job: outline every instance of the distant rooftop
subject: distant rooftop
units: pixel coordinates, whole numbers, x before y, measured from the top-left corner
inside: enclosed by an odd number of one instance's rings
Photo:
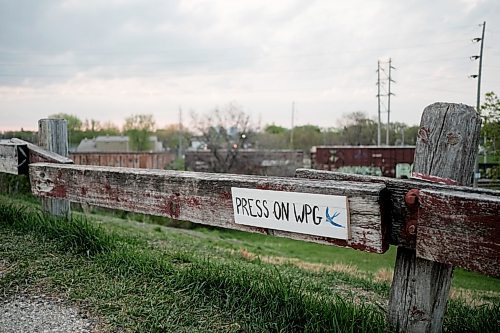
[[[127,142],[129,141],[129,137],[127,136],[98,136],[95,138],[95,142]]]

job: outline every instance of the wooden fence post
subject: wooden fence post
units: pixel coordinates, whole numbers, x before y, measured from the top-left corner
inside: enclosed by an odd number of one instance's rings
[[[474,162],[477,152],[481,120],[474,108],[462,104],[436,103],[427,107],[423,113],[417,140],[413,170],[415,177],[431,180],[432,176],[452,180],[461,185],[470,185],[474,168]],[[388,310],[388,318],[391,328],[398,332],[441,332],[447,303],[453,270],[453,266],[417,258],[416,250],[398,247],[397,256]],[[418,240],[418,223],[416,232]]]
[[[68,144],[67,125],[67,121],[63,119],[41,119],[38,123],[39,128],[38,135],[38,146],[50,151],[66,157],[68,156]],[[44,210],[52,215],[69,217],[71,212],[70,209],[70,202],[66,200],[47,198],[42,198],[42,205]]]

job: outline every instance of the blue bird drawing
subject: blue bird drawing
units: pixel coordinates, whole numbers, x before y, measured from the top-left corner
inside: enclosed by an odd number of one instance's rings
[[[345,227],[339,224],[334,222],[334,218],[338,217],[341,214],[338,212],[334,212],[332,217],[331,215],[330,217],[329,211],[329,207],[327,207],[326,210],[326,221],[336,227],[340,227],[343,228]]]

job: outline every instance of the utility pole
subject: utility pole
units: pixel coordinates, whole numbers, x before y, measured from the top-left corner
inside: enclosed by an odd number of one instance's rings
[[[178,141],[178,146],[179,144],[178,151],[178,158],[181,159],[183,155],[183,134],[182,115],[182,109],[183,108],[179,107],[179,116]]]
[[[377,84],[378,92],[377,90],[378,108],[378,115],[377,134],[377,145],[380,146],[381,144],[381,107],[380,109],[381,104],[380,97],[381,97],[380,92],[380,60],[378,60],[377,77]]]
[[[480,103],[481,91],[480,93],[481,85],[482,69],[483,51],[485,31],[486,22],[483,20],[482,29],[482,34],[481,38],[475,38],[471,41],[476,42],[481,42],[480,47],[480,51],[479,55],[470,56],[471,60],[475,60],[479,59],[479,63],[478,74],[470,75],[470,77],[478,79],[477,89],[477,93],[476,110],[479,114],[480,110]],[[477,158],[476,160],[475,173],[473,179],[473,186],[477,188],[477,179],[478,181],[477,175],[479,172],[479,162]],[[487,158],[486,154],[486,149],[484,149],[484,161],[486,164]],[[486,137],[484,137],[484,141],[486,144]]]
[[[485,29],[486,22],[484,21],[482,25],[482,36],[480,39],[481,44],[480,45],[480,55],[478,56],[479,60],[479,66],[477,78],[478,78],[477,93],[477,99],[476,108],[477,112],[480,112],[480,96],[481,84],[482,70],[483,50],[484,43]],[[478,38],[475,38],[474,41],[479,41]],[[477,59],[477,55],[476,57],[475,55],[474,60]]]
[[[291,126],[290,143],[290,148],[293,149],[294,149],[294,144],[293,140],[294,132],[294,119],[295,107],[295,103],[293,100],[292,105],[291,122]]]
[[[390,118],[390,109],[391,95],[396,95],[391,92],[391,83],[396,83],[392,78],[391,70],[396,68],[392,66],[392,60],[393,59],[389,58],[388,65],[388,76],[384,69],[380,65],[380,60],[378,61],[377,76],[377,88],[378,110],[378,115],[377,138],[377,145],[381,145],[381,96],[387,96],[388,100],[387,109],[387,117],[386,138],[386,145],[389,145],[389,140]],[[381,92],[381,86],[382,82],[380,76],[380,71],[382,71],[387,75],[383,78],[384,82],[386,79],[388,83],[388,91],[387,95],[382,95]]]
[[[390,105],[391,95],[395,95],[391,93],[391,82],[395,82],[396,81],[392,80],[391,74],[391,70],[396,68],[392,66],[392,60],[393,59],[389,58],[388,81],[388,94],[387,117],[386,139],[386,144],[388,147],[389,143],[389,138],[390,118]]]

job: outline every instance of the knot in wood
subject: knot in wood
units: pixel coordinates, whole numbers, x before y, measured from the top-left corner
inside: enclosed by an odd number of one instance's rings
[[[411,223],[407,225],[407,232],[411,235],[415,235],[416,233],[416,227],[415,223]]]
[[[461,138],[461,135],[456,133],[449,132],[446,136],[447,143],[450,145],[455,145],[459,143]]]
[[[427,144],[429,140],[429,137],[430,129],[425,127],[421,127],[418,132],[417,135],[418,138],[422,140],[423,143]]]

